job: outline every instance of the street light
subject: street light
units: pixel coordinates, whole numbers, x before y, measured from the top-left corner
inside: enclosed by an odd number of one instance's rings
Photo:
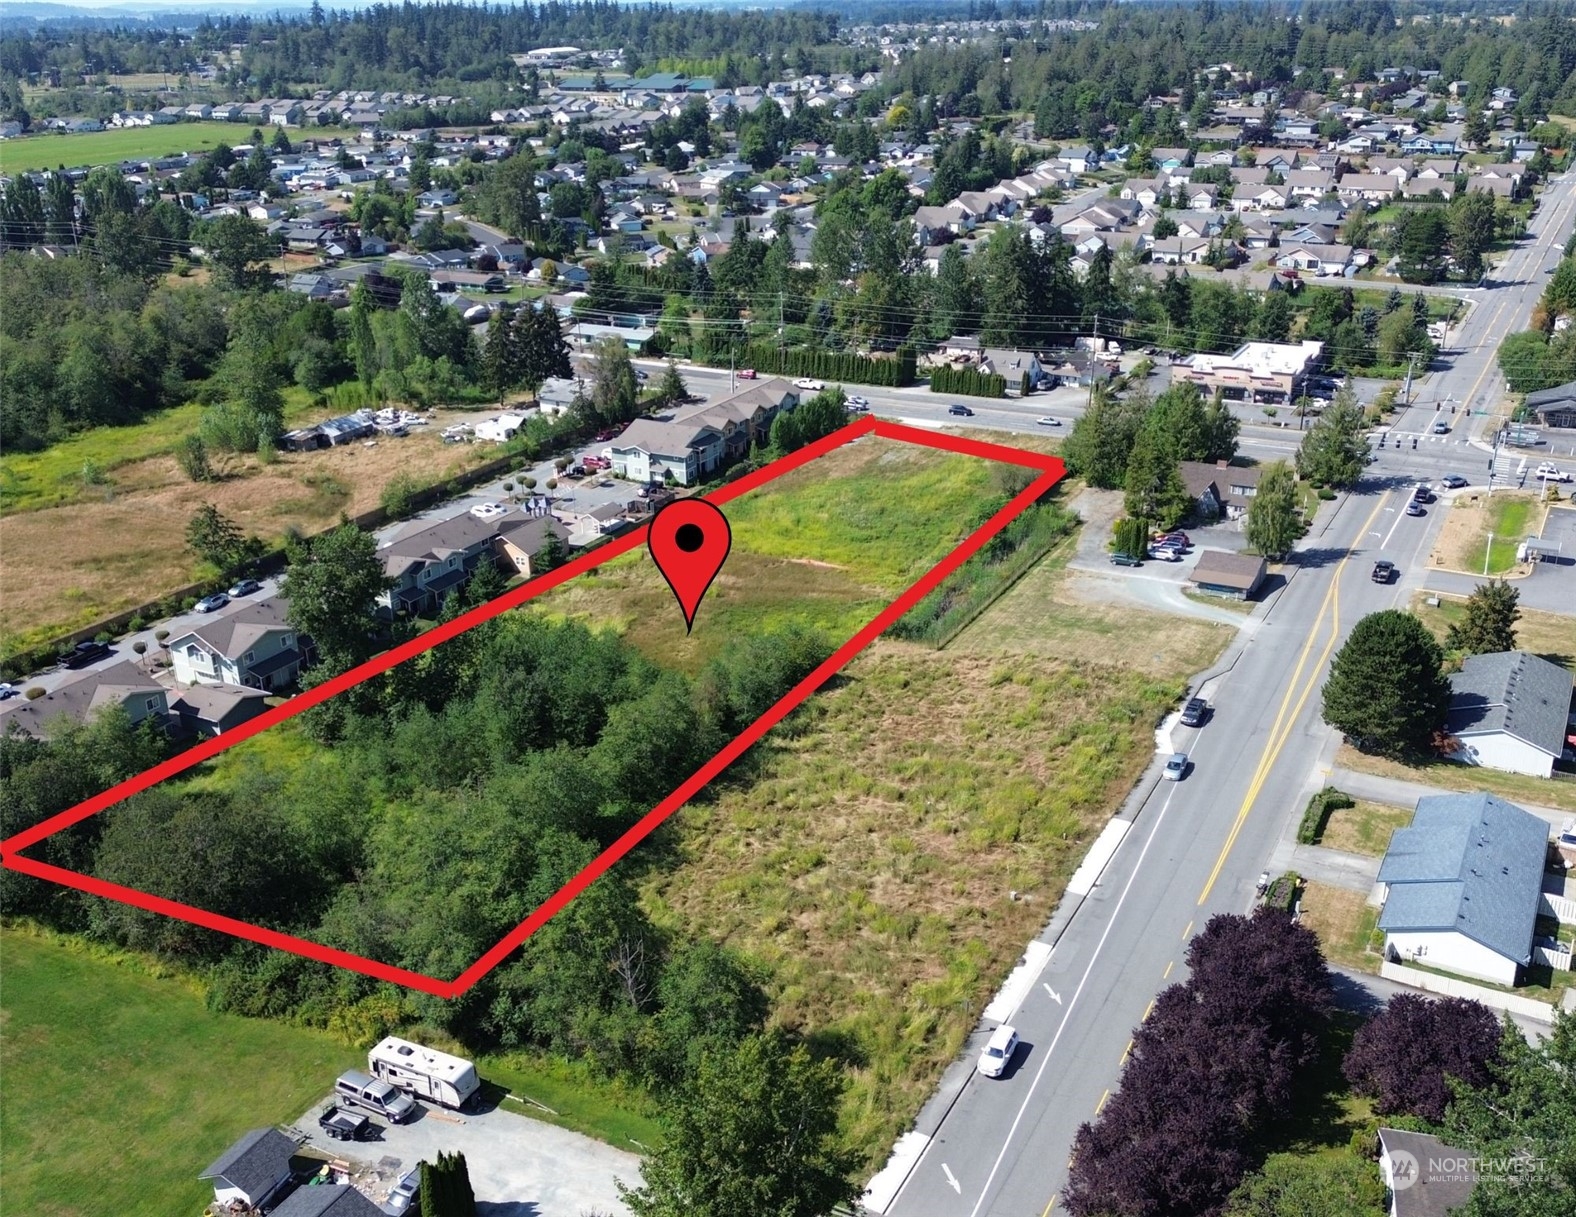
[[[1494,535],[1491,530],[1488,535],[1488,540],[1485,549],[1485,556],[1483,574],[1484,578],[1488,577],[1490,557]]]

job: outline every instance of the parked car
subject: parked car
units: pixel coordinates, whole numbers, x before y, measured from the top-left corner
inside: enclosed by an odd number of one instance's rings
[[[388,1083],[359,1070],[348,1070],[337,1078],[334,1087],[334,1101],[386,1117],[391,1123],[402,1123],[412,1118],[417,1110],[414,1099]]]
[[[638,382],[643,383],[649,379],[649,375],[646,371],[637,369],[635,372],[635,376]]]
[[[6,700],[12,697],[17,696],[19,691],[11,684],[7,682],[0,682],[0,701]]]
[[[1414,500],[1410,500],[1405,507],[1405,514],[1414,517],[1420,517],[1426,515],[1426,510],[1423,505]]]
[[[960,403],[954,403],[948,406],[948,414],[956,416],[973,416],[974,412],[970,407]]]
[[[752,380],[757,378],[757,372],[752,368],[740,369],[737,374],[740,379]]]
[[[1173,539],[1178,540],[1189,547],[1192,545],[1191,538],[1183,531],[1179,529],[1174,529],[1169,531],[1159,532],[1152,535],[1156,541]]]
[[[507,512],[506,508],[499,504],[491,502],[478,504],[470,508],[469,514],[481,520],[491,520],[499,518]]]
[[[262,590],[262,584],[254,579],[242,579],[228,589],[227,595],[232,598],[238,598],[254,594]]]
[[[84,667],[110,654],[111,648],[107,643],[91,640],[78,643],[62,660],[62,665],[70,670]]]
[[[228,605],[230,601],[228,595],[222,592],[212,594],[197,601],[194,607],[195,611],[202,613],[208,613],[216,611]]]
[[[1443,476],[1440,480],[1442,485],[1448,489],[1458,489],[1467,486],[1469,483],[1467,479],[1459,475],[1451,474]]]
[[[1154,546],[1148,550],[1148,557],[1155,560],[1170,562],[1182,562],[1182,554],[1177,547]]]
[[[1019,1041],[1015,1028],[1009,1025],[1002,1025],[995,1029],[982,1052],[977,1064],[978,1071],[983,1075],[989,1077],[1000,1077],[1008,1066],[1017,1049]]]
[[[399,1179],[391,1190],[381,1209],[387,1217],[399,1217],[416,1210],[420,1183],[420,1170],[419,1166],[409,1171]]]
[[[1110,554],[1110,560],[1113,565],[1136,567],[1142,565],[1143,559],[1132,555],[1118,552]]]
[[[1184,705],[1181,715],[1180,721],[1182,725],[1190,727],[1198,727],[1203,725],[1209,715],[1210,709],[1208,702],[1201,698],[1195,697],[1189,699]]]
[[[802,378],[793,382],[796,388],[813,392],[819,392],[825,389],[825,385],[823,381],[807,378]]]
[[[337,1105],[330,1105],[318,1118],[319,1127],[332,1139],[346,1141],[362,1140],[370,1130],[371,1126],[369,1119],[364,1115],[343,1109]]]
[[[1163,779],[1176,781],[1182,779],[1188,769],[1189,763],[1188,754],[1179,752],[1173,754],[1167,762],[1163,771]]]
[[[1567,483],[1572,481],[1572,476],[1569,472],[1563,471],[1551,463],[1545,462],[1540,464],[1534,472],[1534,477],[1540,480]]]
[[[1377,583],[1389,584],[1395,576],[1396,568],[1392,562],[1385,560],[1375,562],[1371,574],[1371,580]]]
[[[1041,426],[1050,427],[1058,427],[1062,426],[1061,420],[1052,416],[1046,416],[1036,419],[1036,424]]]
[[[597,433],[596,438],[596,442],[605,442],[617,438],[620,433],[619,429],[615,428],[613,429],[606,429]]]

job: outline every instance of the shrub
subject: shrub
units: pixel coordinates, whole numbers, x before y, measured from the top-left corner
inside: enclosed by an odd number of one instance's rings
[[[1281,912],[1290,913],[1295,905],[1301,882],[1300,876],[1294,872],[1288,872],[1272,882],[1263,899],[1264,906]]]
[[[539,483],[535,477],[528,476],[521,479],[521,485],[528,491],[533,491]]]
[[[37,686],[29,687],[23,695],[29,700],[36,700],[44,696],[46,692],[44,688]]]
[[[558,482],[556,478],[549,478],[546,483],[546,488],[550,491],[556,490],[558,486]]]
[[[420,492],[420,488],[412,476],[403,472],[397,474],[386,483],[380,495],[380,504],[391,519],[399,519],[411,514],[417,496]]]
[[[1335,810],[1355,807],[1355,801],[1347,794],[1333,787],[1325,787],[1310,798],[1298,828],[1297,839],[1300,844],[1315,844],[1323,835],[1329,814]]]
[[[140,656],[146,653],[148,645],[145,641],[139,640],[132,644],[133,651]]]
[[[1265,407],[1263,412],[1267,418],[1275,418],[1279,411],[1274,407]]]
[[[165,642],[170,637],[170,630],[162,628],[155,631],[155,640],[161,643]]]
[[[101,631],[94,636],[94,641],[98,643],[107,643],[111,642],[114,636],[109,631]]]
[[[1337,496],[1335,491],[1328,487],[1320,487],[1316,493],[1318,498],[1323,501],[1333,501]]]
[[[146,628],[146,621],[139,615],[130,619],[127,624],[127,630],[133,633],[138,632]]]

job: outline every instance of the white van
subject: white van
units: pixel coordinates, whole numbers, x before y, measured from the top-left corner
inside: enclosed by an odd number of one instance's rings
[[[460,1109],[479,1090],[479,1080],[472,1062],[390,1035],[368,1052],[369,1068],[374,1076],[407,1093],[452,1109]]]

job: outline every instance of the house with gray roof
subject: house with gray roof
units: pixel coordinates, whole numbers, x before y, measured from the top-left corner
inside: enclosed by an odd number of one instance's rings
[[[0,703],[0,735],[14,726],[36,738],[46,738],[60,721],[87,722],[112,707],[121,707],[134,725],[149,719],[162,726],[167,724],[169,711],[166,690],[131,661],[84,673],[38,698],[17,697]]]
[[[302,649],[293,627],[286,621],[287,603],[278,596],[245,604],[242,608],[208,620],[195,628],[172,638],[166,644],[176,679],[182,685],[221,684],[267,690],[281,688],[295,682],[303,662]]]
[[[299,1188],[273,1211],[272,1217],[383,1217],[383,1209],[348,1183]]]
[[[1381,1176],[1389,1193],[1388,1217],[1445,1217],[1464,1208],[1470,1199],[1478,1181],[1477,1158],[1463,1150],[1452,1147],[1431,1134],[1382,1127],[1378,1130]]]
[[[1525,398],[1526,409],[1543,425],[1553,428],[1576,428],[1576,380],[1559,386],[1530,393]]]
[[[290,1161],[297,1144],[272,1127],[251,1130],[235,1142],[197,1178],[213,1183],[216,1207],[224,1207],[237,1203],[260,1211],[285,1188],[291,1178]]]
[[[634,420],[611,445],[611,458],[615,474],[644,482],[672,480],[682,485],[694,484],[723,465],[727,445],[724,435],[713,426],[699,421],[663,421],[643,418]]]
[[[202,684],[179,690],[170,703],[170,710],[182,731],[199,736],[212,736],[231,730],[268,709],[268,694],[263,690],[239,686]]]
[[[391,586],[379,596],[379,608],[391,615],[430,613],[440,608],[448,595],[466,584],[483,561],[492,561],[511,574],[532,575],[532,562],[553,535],[566,541],[567,531],[553,518],[524,508],[490,520],[467,513],[434,522],[419,521],[383,544],[377,552]]]
[[[1517,984],[1522,968],[1531,963],[1534,927],[1540,906],[1549,832],[1547,824],[1519,807],[1486,793],[1453,793],[1420,798],[1410,826],[1395,830],[1378,874],[1382,907],[1377,927],[1385,932],[1385,955],[1393,961],[1414,962],[1467,977],[1509,986]]]
[[[1470,764],[1546,778],[1551,776],[1553,764],[1562,754],[1570,727],[1573,681],[1570,671],[1528,652],[1516,651],[1469,656],[1459,672],[1450,677],[1452,695],[1446,722],[1447,731],[1461,745],[1453,757]]]

